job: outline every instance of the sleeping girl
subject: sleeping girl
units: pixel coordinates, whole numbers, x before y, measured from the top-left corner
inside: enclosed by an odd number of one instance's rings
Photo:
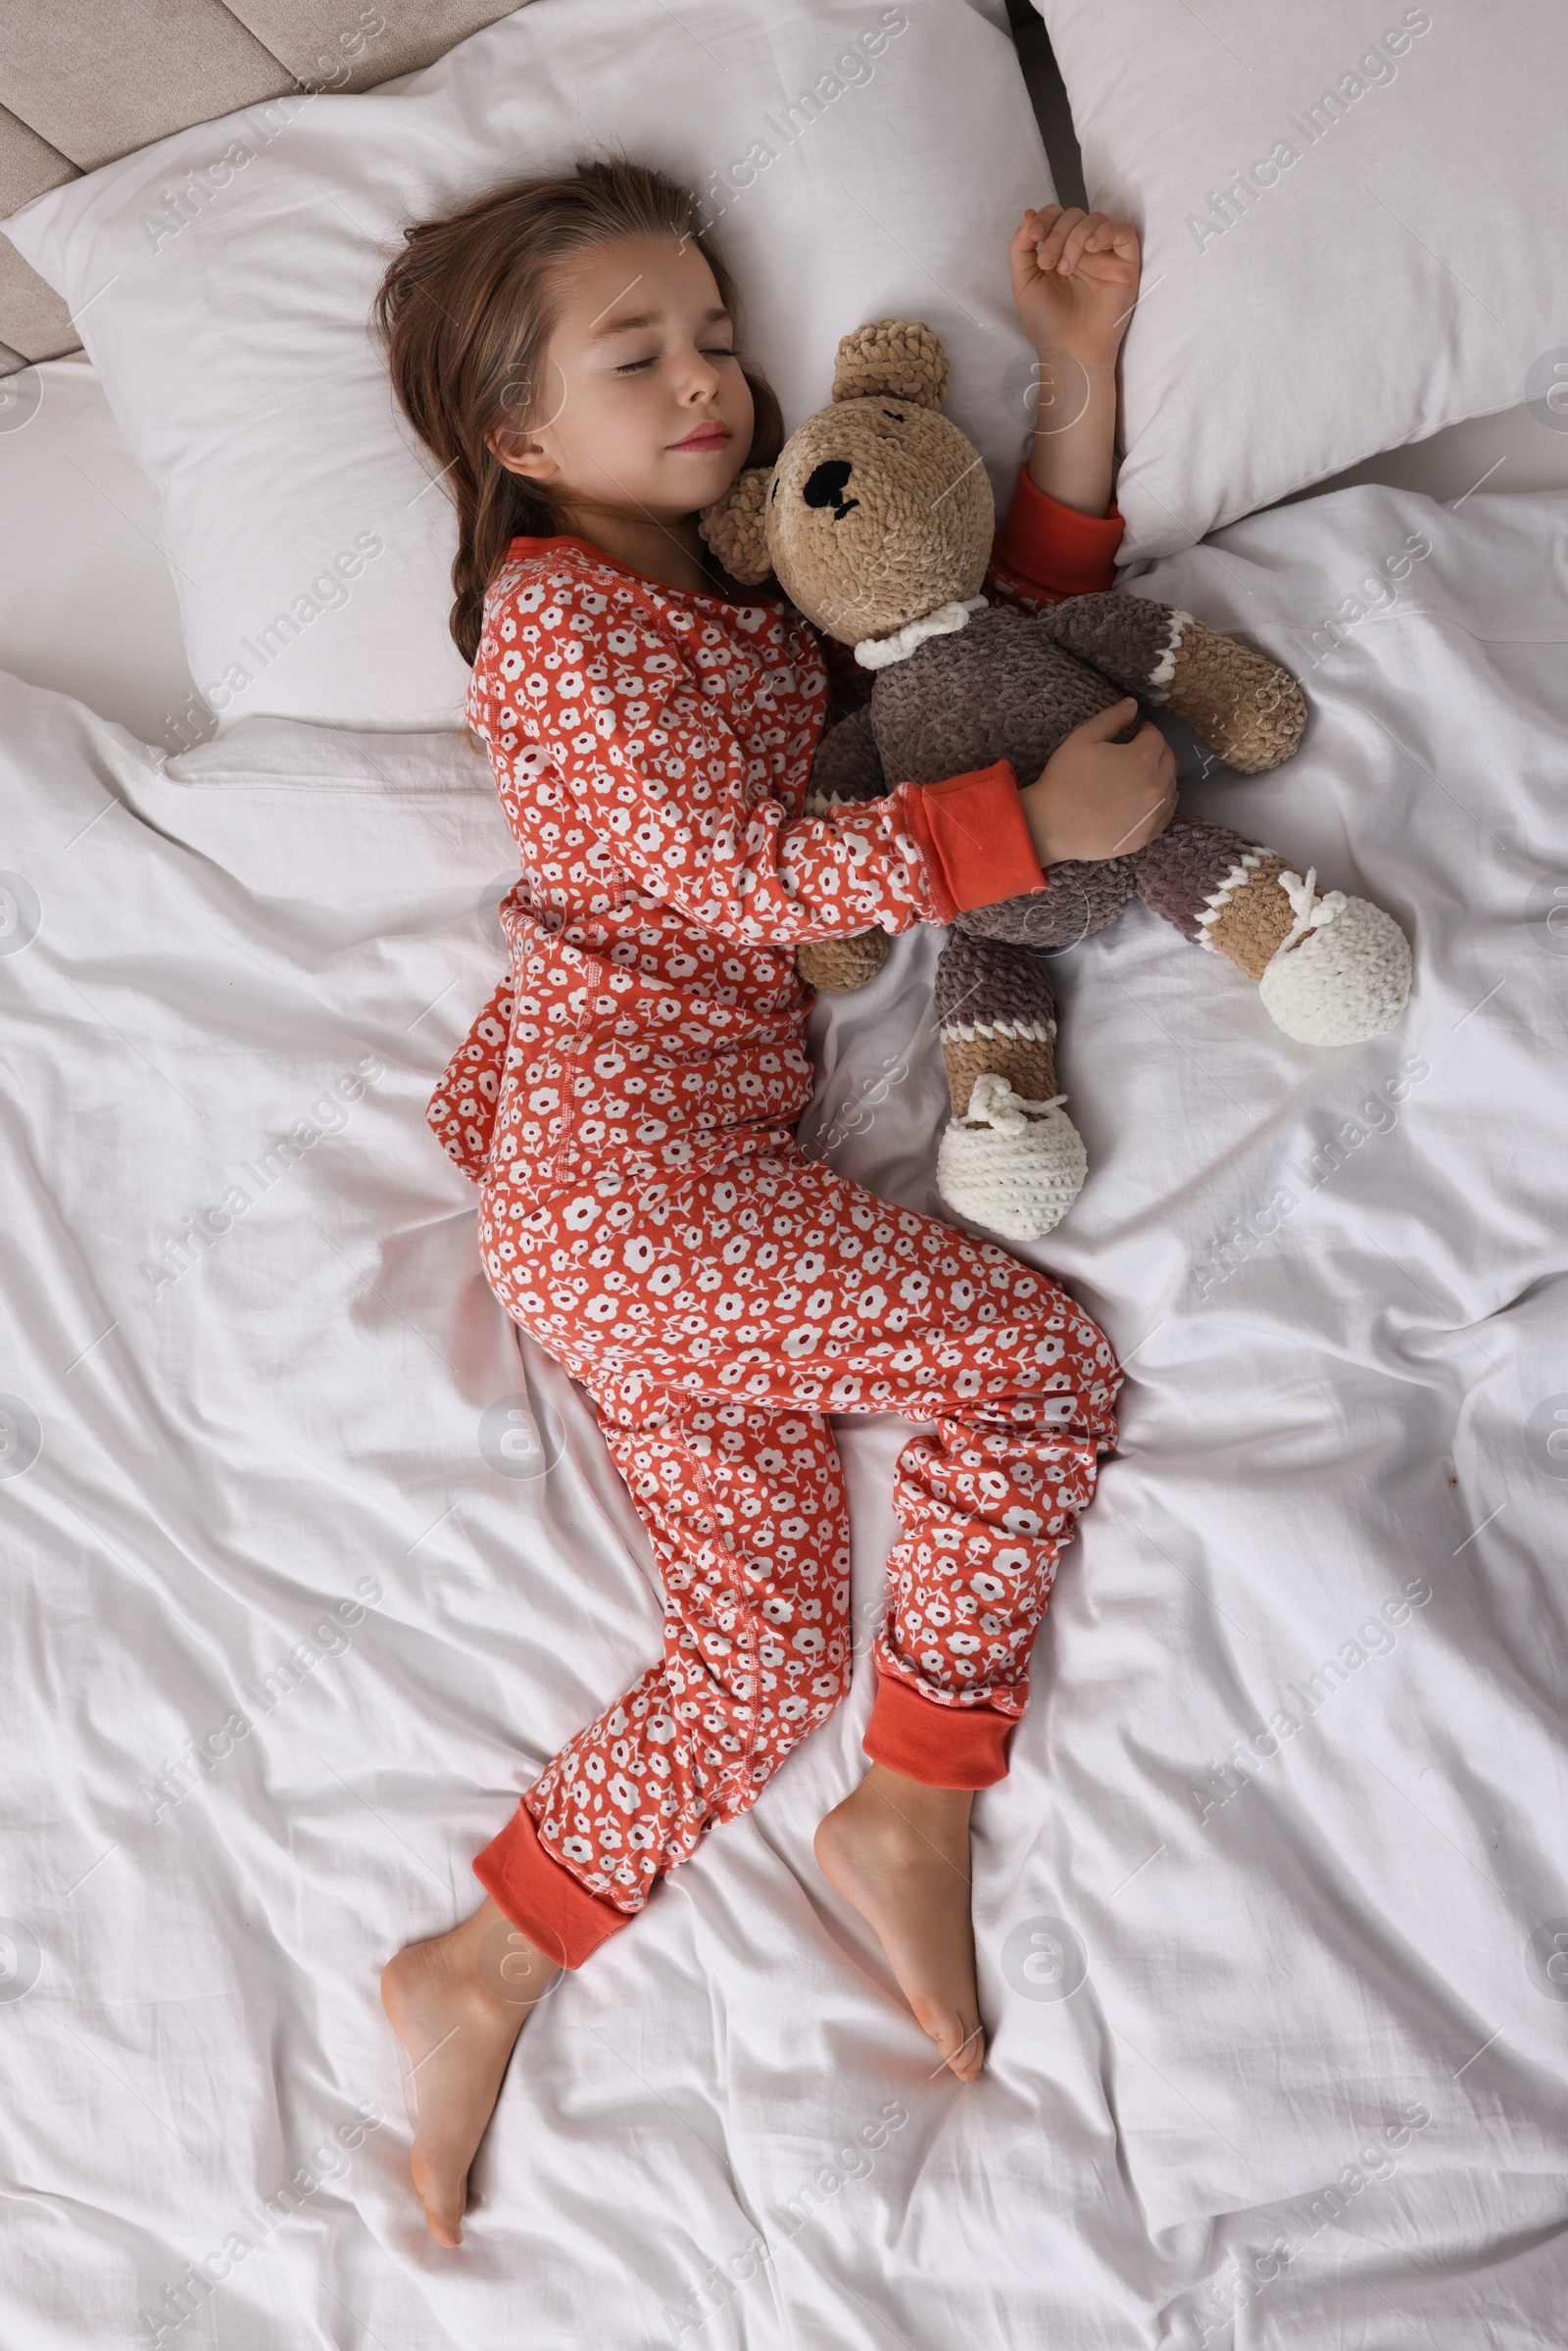
[[[850,1682],[849,1530],[829,1414],[899,1411],[928,1428],[903,1450],[864,1777],[816,1832],[818,1866],[875,1932],[917,2023],[955,2076],[972,2082],[984,2057],[969,1910],[972,1793],[1002,1780],[1052,1579],[1113,1438],[1117,1369],[1104,1336],[1052,1280],[945,1223],[892,1207],[801,1151],[794,1126],[811,1092],[796,949],[864,929],[868,897],[889,933],[1045,886],[1051,864],[1143,845],[1170,819],[1175,765],[1160,734],[1127,703],[1070,736],[1034,779],[997,767],[815,816],[806,814],[813,751],[832,710],[821,643],[781,595],[727,580],[700,537],[700,514],[783,442],[778,405],[739,344],[736,295],[684,192],[653,170],[611,162],[514,186],[409,233],[378,303],[397,395],[458,505],[453,635],[473,670],[468,709],[518,847],[520,876],[502,908],[512,966],[440,1082],[430,1122],[477,1192],[482,1262],[503,1306],[586,1389],[650,1538],[664,1592],[662,1655],[558,1753],[473,1866],[485,1897],[465,1924],[399,1953],[383,1976],[385,2009],[417,2071],[414,2178],[437,2242],[459,2244],[468,2171],[530,2007],[635,1916],[712,1824],[744,1814],[791,1748],[842,1701]],[[1051,384],[1077,386],[1059,430],[1039,430],[995,552],[992,591],[1039,603],[1108,584],[1121,522],[1110,511],[1115,352],[1138,290],[1139,243],[1128,225],[1054,206],[1025,215],[1009,247],[1016,305]]]

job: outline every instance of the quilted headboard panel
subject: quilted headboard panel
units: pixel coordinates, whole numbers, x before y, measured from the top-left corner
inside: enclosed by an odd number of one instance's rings
[[[53,185],[191,124],[300,89],[361,90],[430,64],[468,34],[512,12],[516,0],[0,0],[0,219]],[[0,237],[0,374],[78,347],[79,338],[63,304]]]

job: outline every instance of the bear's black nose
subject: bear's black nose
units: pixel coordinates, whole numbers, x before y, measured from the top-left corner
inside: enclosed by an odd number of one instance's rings
[[[815,467],[804,486],[803,495],[807,504],[812,508],[833,507],[835,521],[840,520],[860,502],[856,499],[845,499],[842,494],[853,469],[849,461],[825,461]]]

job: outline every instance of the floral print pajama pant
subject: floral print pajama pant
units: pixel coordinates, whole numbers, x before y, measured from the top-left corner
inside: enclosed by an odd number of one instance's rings
[[[552,1183],[548,1198],[494,1180],[483,1191],[479,1237],[490,1281],[513,1315],[586,1387],[652,1541],[665,1591],[663,1656],[550,1763],[475,1871],[515,1924],[571,1966],[643,1905],[658,1875],[690,1856],[707,1827],[746,1811],[788,1751],[845,1696],[851,1674],[848,1516],[829,1414],[896,1410],[929,1426],[900,1455],[887,1619],[876,1642],[877,1699],[863,1744],[872,1757],[931,1786],[979,1788],[1004,1776],[1006,1735],[1026,1706],[1028,1657],[1061,1550],[1094,1491],[1098,1455],[1112,1443],[1117,1369],[1101,1331],[1050,1279],[941,1222],[889,1206],[802,1153],[788,1130],[756,1130],[697,1146],[695,1171],[671,1177],[591,1162]]]

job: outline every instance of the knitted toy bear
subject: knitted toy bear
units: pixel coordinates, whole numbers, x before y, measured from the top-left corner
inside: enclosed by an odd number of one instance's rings
[[[810,812],[878,796],[901,780],[929,784],[1007,759],[1020,783],[1032,782],[1068,732],[1131,693],[1175,712],[1230,766],[1248,775],[1273,767],[1295,751],[1306,718],[1299,685],[1275,663],[1173,608],[1126,592],[1088,593],[1030,614],[980,596],[994,538],[994,500],[979,453],[940,411],[951,371],[941,340],[922,322],[879,320],[840,343],[831,405],[803,422],[771,468],[747,470],[701,519],[703,536],[737,582],[756,584],[773,573],[801,612],[876,674],[869,701],[826,731],[813,765]],[[1178,812],[1165,832],[1134,855],[1054,864],[1043,890],[958,915],[935,974],[936,1008],[954,1114],[939,1151],[939,1190],[955,1211],[1010,1239],[1038,1239],[1066,1213],[1085,1180],[1085,1149],[1054,1086],[1055,1006],[1043,950],[1064,949],[1110,924],[1137,894],[1190,942],[1236,966],[1288,1036],[1320,1047],[1361,1042],[1394,1026],[1409,994],[1410,951],[1387,913],[1334,890],[1323,898],[1278,855],[1218,825]],[[859,985],[881,965],[889,943],[880,930],[800,951],[798,967],[810,984],[837,993]]]

